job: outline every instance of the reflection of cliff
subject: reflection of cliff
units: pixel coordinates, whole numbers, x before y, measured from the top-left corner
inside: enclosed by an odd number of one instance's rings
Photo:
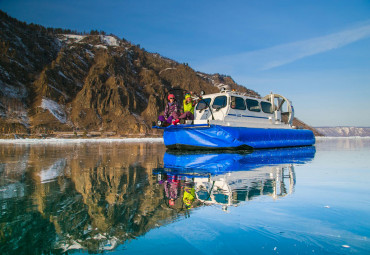
[[[129,239],[142,235],[151,229],[171,221],[179,216],[176,210],[169,210],[165,203],[162,187],[156,183],[152,177],[152,169],[162,163],[164,149],[163,145],[143,144],[128,145],[124,144],[86,144],[84,145],[44,146],[28,146],[27,149],[9,145],[6,153],[2,147],[3,169],[8,169],[14,164],[12,157],[4,156],[14,153],[23,157],[27,158],[20,167],[20,174],[14,176],[11,183],[2,182],[1,189],[19,189],[10,196],[10,191],[4,190],[0,193],[0,199],[4,209],[0,219],[1,228],[0,233],[1,247],[0,254],[13,254],[36,245],[41,249],[33,249],[35,254],[72,250],[82,248],[94,252],[113,248]],[[1,171],[2,181],[12,176],[10,171]]]

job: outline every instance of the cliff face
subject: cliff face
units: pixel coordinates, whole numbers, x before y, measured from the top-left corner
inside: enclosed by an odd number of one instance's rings
[[[175,88],[198,92],[203,89],[206,93],[219,91],[220,86],[227,85],[231,88],[258,97],[257,93],[235,83],[230,77],[217,74],[210,75],[194,71],[186,64],[181,64],[156,54],[150,53],[141,48],[115,36],[97,35],[80,35],[64,34],[35,25],[28,25],[13,19],[1,12],[0,17],[0,131],[4,133],[49,133],[57,131],[84,131],[113,132],[119,135],[138,134],[151,134],[151,124],[164,109],[164,101],[168,92]]]
[[[33,83],[40,75],[45,67],[51,63],[56,58],[61,46],[60,42],[53,36],[43,32],[33,27],[17,21],[0,12],[0,107],[0,131],[5,132],[25,132],[30,126],[29,112],[32,108],[30,107],[36,91],[33,87]]]

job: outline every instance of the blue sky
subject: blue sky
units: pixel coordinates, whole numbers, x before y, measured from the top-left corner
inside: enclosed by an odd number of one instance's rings
[[[0,0],[0,9],[19,20],[36,23],[49,27],[59,27],[87,31],[98,29],[124,38],[152,52],[157,52],[176,61],[187,63],[197,71],[226,74],[232,76],[236,82],[263,95],[273,92],[282,94],[292,100],[298,118],[313,126],[370,126],[370,1],[349,0],[242,0],[238,1],[172,0],[144,1],[118,0]]]

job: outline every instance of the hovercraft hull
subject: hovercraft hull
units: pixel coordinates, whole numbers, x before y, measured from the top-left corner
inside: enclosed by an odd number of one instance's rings
[[[165,127],[163,136],[165,145],[169,149],[192,150],[210,149],[227,150],[255,149],[278,148],[285,147],[308,146],[315,144],[315,137],[312,131],[300,129],[282,129],[235,127],[216,125],[178,125],[176,126]]]

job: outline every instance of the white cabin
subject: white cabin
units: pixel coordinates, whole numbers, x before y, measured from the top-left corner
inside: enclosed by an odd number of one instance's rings
[[[286,128],[290,129],[294,115],[293,108],[291,102],[281,95],[271,93],[263,98],[255,98],[233,91],[224,90],[219,93],[204,95],[195,107],[194,114],[194,124],[213,124],[225,126],[250,127],[263,128]]]

